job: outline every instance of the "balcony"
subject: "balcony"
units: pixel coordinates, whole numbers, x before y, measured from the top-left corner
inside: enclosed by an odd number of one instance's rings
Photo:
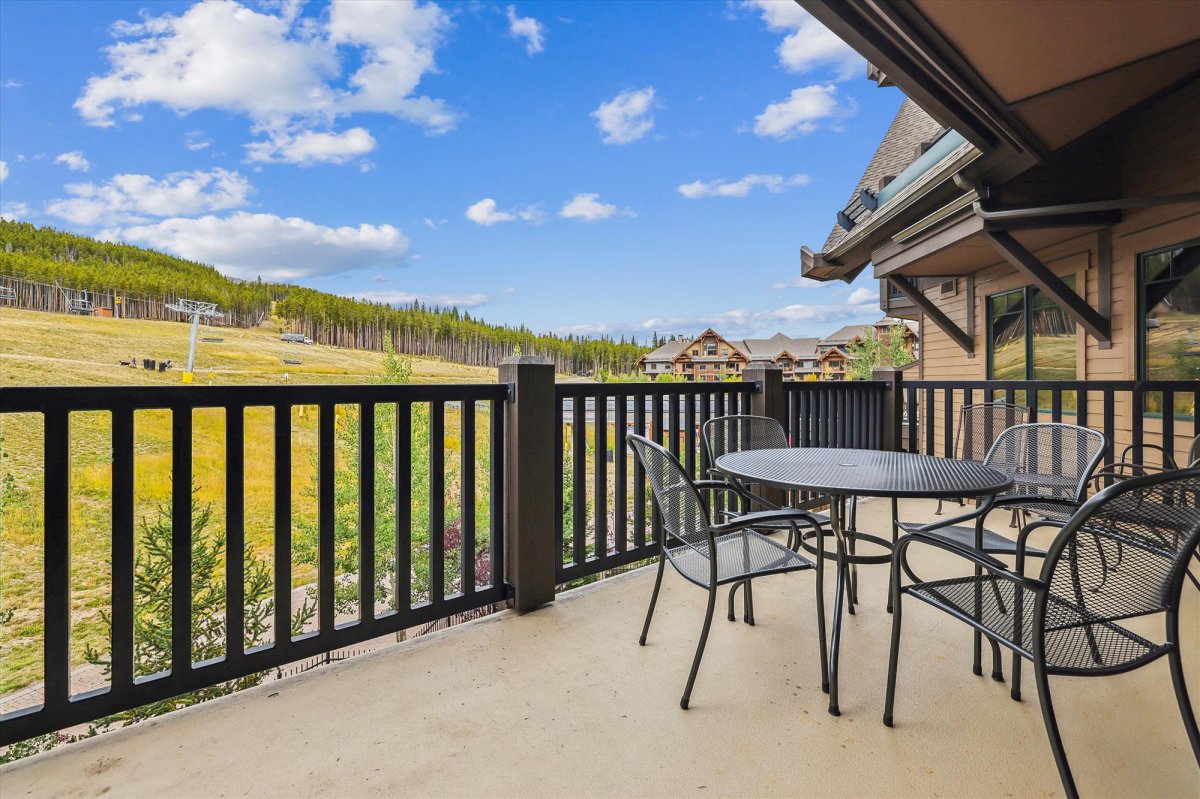
[[[638,565],[655,556],[660,529],[641,473],[621,441],[628,430],[666,442],[693,475],[710,466],[696,432],[710,417],[747,412],[777,416],[795,447],[905,448],[940,455],[952,453],[958,407],[993,396],[1028,405],[1032,420],[1085,422],[1107,436],[1110,462],[1126,443],[1160,444],[1181,457],[1193,432],[1198,387],[1192,383],[940,383],[890,378],[873,382],[783,383],[779,370],[749,367],[744,382],[713,384],[554,384],[552,368],[523,360],[502,366],[499,386],[312,386],[122,390],[4,389],[0,414],[21,414],[39,428],[45,475],[70,474],[72,415],[106,413],[111,431],[111,613],[109,686],[82,693],[72,674],[72,490],[70,480],[47,480],[43,498],[44,684],[37,700],[0,718],[5,744],[507,601],[512,610],[384,648],[353,660],[269,683],[9,765],[0,774],[6,795],[148,794],[665,795],[1049,795],[1061,791],[1030,679],[1024,703],[1010,701],[1006,687],[971,674],[970,632],[947,616],[919,606],[907,615],[895,729],[881,725],[889,625],[884,568],[863,566],[859,614],[844,618],[841,718],[829,717],[820,687],[811,575],[788,575],[755,583],[757,626],[717,621],[688,712],[677,705],[703,615],[704,594],[672,574],[665,582],[648,647],[635,645],[654,573]],[[186,635],[167,636],[166,669],[146,675],[134,656],[134,479],[145,444],[134,432],[145,411],[162,414],[173,475],[169,537],[175,552],[191,544],[193,456],[204,446],[219,451],[228,549],[241,550],[255,496],[247,486],[274,484],[272,591],[274,629],[286,629],[301,598],[293,589],[294,477],[306,464],[291,454],[300,434],[314,441],[311,524],[318,554],[307,577],[317,604],[309,625],[276,641],[201,658]],[[1121,676],[1102,679],[1054,678],[1056,705],[1081,790],[1088,795],[1195,795],[1195,762],[1176,709],[1165,661]],[[176,631],[194,620],[187,556],[171,561],[167,606]],[[1185,587],[1182,650],[1192,686],[1200,676],[1200,593]],[[223,615],[228,629],[242,629],[251,608],[234,558]],[[887,531],[889,503],[863,501],[858,529]],[[347,522],[359,554],[393,546],[386,559],[335,560]],[[224,419],[219,440],[200,443],[193,426],[202,410]],[[364,511],[387,493],[400,500],[387,524]],[[933,520],[935,502],[905,500],[902,517]],[[354,512],[345,508],[344,469],[357,476]],[[432,499],[420,525],[406,515],[418,495]],[[955,563],[926,552],[928,572],[949,574]],[[372,592],[382,574],[399,603]],[[314,408],[302,430],[291,423],[299,407]],[[634,571],[571,590],[562,589],[628,568]],[[378,480],[381,452],[394,483]],[[348,610],[337,601],[355,583]]]
[[[1012,702],[1005,686],[970,672],[970,636],[965,627],[930,609],[917,606],[907,614],[895,729],[881,724],[890,617],[884,612],[885,569],[863,568],[861,605],[844,630],[842,718],[828,716],[819,684],[811,574],[771,579],[756,587],[756,627],[717,620],[689,712],[677,706],[703,612],[704,593],[671,575],[666,579],[648,646],[635,644],[654,576],[647,568],[558,595],[555,604],[522,616],[508,611],[326,668],[272,683],[13,764],[1,772],[6,795],[237,795],[622,796],[1050,796],[1061,791],[1031,681],[1024,702]],[[1087,796],[1195,796],[1196,767],[1174,704],[1165,662],[1105,680],[1057,678],[1054,696],[1080,789]],[[1182,624],[1184,652],[1200,652],[1200,593],[1188,588]],[[887,502],[867,502],[859,512],[863,527],[887,528]],[[935,503],[916,500],[901,504],[906,518],[931,518]],[[1190,682],[1200,679],[1200,663],[1188,659]],[[930,570],[950,567],[934,555]]]

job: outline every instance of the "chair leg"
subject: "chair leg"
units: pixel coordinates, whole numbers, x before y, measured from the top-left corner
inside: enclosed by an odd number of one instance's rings
[[[1034,668],[1041,709],[1051,747],[1067,799],[1078,799],[1079,795],[1071,771],[1066,755],[1056,717],[1054,711],[1049,686],[1048,676],[1042,663],[1034,662]]]
[[[816,569],[815,589],[817,608],[817,622],[819,641],[819,651],[821,670],[821,688],[824,693],[829,693],[829,666],[827,646],[825,605],[823,589],[824,581],[824,558],[821,550],[818,550]]]
[[[1021,701],[1021,688],[1022,658],[1020,654],[1014,651],[1012,656],[1011,677],[1011,685],[1010,696],[1013,701]]]
[[[715,607],[717,592],[717,587],[715,584],[710,587],[705,619],[686,687],[680,703],[681,708],[685,710],[689,707],[690,697],[702,658],[707,639],[710,629]]]
[[[664,572],[666,558],[664,553],[660,557],[656,579],[650,602],[641,635],[638,643],[643,646],[646,644],[647,637],[659,593]]]
[[[891,536],[893,551],[897,543],[899,535],[898,520],[898,499],[893,497],[891,500]],[[889,569],[890,580],[887,597],[886,612],[890,614],[893,612],[893,581],[895,577]]]
[[[889,587],[892,609],[892,628],[883,722],[886,727],[893,727],[893,715],[902,619],[902,601],[899,590],[900,576],[897,568],[893,568]]]
[[[743,592],[743,619],[745,623],[751,626],[755,624],[753,611],[752,580],[746,580]]]
[[[1167,627],[1168,639],[1173,645],[1168,656],[1173,686],[1179,708],[1196,760],[1200,765],[1200,732],[1197,727],[1197,721],[1190,700],[1185,680],[1178,642],[1178,619],[1177,610],[1168,610]]]
[[[988,640],[991,646],[993,665],[991,677],[998,682],[1004,682],[1004,676],[1002,668],[1002,655],[1000,647],[996,640],[989,637]]]
[[[744,584],[741,582],[735,582],[730,587],[728,594],[728,605],[727,620],[731,622],[736,622],[735,603],[735,598],[737,589]]]

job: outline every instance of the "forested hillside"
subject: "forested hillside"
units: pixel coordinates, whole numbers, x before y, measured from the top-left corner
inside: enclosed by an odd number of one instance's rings
[[[455,308],[426,307],[419,303],[397,307],[360,301],[292,285],[230,280],[210,266],[129,245],[100,241],[26,223],[0,220],[0,286],[11,285],[19,296],[8,301],[33,310],[65,310],[64,296],[85,296],[98,307],[113,309],[117,296],[122,299],[120,315],[135,318],[174,318],[162,310],[162,301],[182,296],[216,303],[230,316],[226,323],[253,327],[273,313],[294,331],[306,333],[319,343],[381,351],[389,337],[397,352],[438,357],[467,364],[491,366],[517,351],[551,358],[560,372],[629,372],[646,348],[624,340],[536,334],[528,329],[489,324]]]

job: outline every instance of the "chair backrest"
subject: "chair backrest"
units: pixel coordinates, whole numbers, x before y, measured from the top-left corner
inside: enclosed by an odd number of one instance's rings
[[[1133,616],[1165,610],[1177,603],[1184,574],[1200,541],[1200,468],[1153,474],[1122,481],[1093,496],[1070,520],[1051,545],[1040,578],[1049,584],[1051,597],[1045,608],[1043,640],[1059,649],[1055,659],[1081,669],[1101,669],[1108,663],[1123,662],[1139,652],[1139,644],[1105,623]]]
[[[709,537],[709,524],[706,510],[694,485],[677,458],[660,445],[642,436],[630,433],[626,438],[641,463],[650,483],[652,494],[660,513],[664,529],[668,535],[707,552]]]
[[[703,441],[711,463],[721,456],[731,452],[764,449],[787,448],[789,444],[786,432],[780,422],[774,418],[750,415],[731,415],[715,418],[705,423],[702,432]]]
[[[1189,448],[1189,452],[1187,457],[1188,467],[1193,468],[1200,467],[1200,435],[1197,435],[1192,441]]]
[[[1089,479],[1102,457],[1105,447],[1105,438],[1100,432],[1081,426],[1058,423],[1034,423],[1013,426],[1001,432],[983,460],[985,464],[1014,478],[1014,486],[997,496],[998,501],[1043,497],[1080,503],[1086,498]],[[1048,504],[1043,509],[1058,514],[1062,512],[1061,507]],[[1032,511],[1040,509],[1035,501],[1020,503]]]
[[[1028,407],[1002,402],[987,402],[966,405],[961,408],[958,427],[955,433],[953,457],[959,459],[982,461],[1002,432],[1016,425],[1028,422]]]

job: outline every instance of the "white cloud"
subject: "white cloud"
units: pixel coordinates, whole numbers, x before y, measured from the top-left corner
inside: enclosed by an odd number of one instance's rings
[[[769,137],[784,140],[813,132],[822,120],[842,118],[853,114],[857,109],[852,99],[840,104],[836,86],[832,84],[815,84],[793,90],[787,99],[767,106],[762,113],[755,118],[754,131],[759,137]]]
[[[874,306],[878,306],[879,294],[878,289],[872,289],[865,287],[861,287],[854,290],[847,298],[847,303],[851,305],[858,305],[869,304]]]
[[[54,163],[65,165],[69,170],[86,172],[90,170],[90,164],[81,151],[76,150],[62,153],[55,158]]]
[[[815,289],[826,288],[836,284],[831,281],[819,281],[799,275],[788,281],[782,281],[773,283],[772,288],[777,289],[798,288]]]
[[[13,79],[5,79],[0,85],[1,88],[9,89],[22,88],[25,84],[21,81]]]
[[[32,215],[28,204],[21,202],[7,202],[0,205],[0,219],[8,221],[18,221],[27,219]]]
[[[656,105],[654,87],[648,87],[638,90],[628,90],[620,93],[612,99],[602,103],[591,115],[596,119],[597,126],[603,135],[602,139],[605,144],[627,144],[643,138],[654,127],[654,119],[651,113]]]
[[[424,305],[431,305],[443,307],[473,308],[486,304],[493,299],[490,295],[479,293],[460,295],[441,295],[415,294],[397,291],[381,291],[362,292],[345,295],[353,298],[395,306],[404,305],[410,305],[414,302],[419,301]]]
[[[184,143],[186,148],[191,151],[198,151],[211,147],[212,141],[205,136],[202,130],[197,129],[188,132],[185,136]]]
[[[246,144],[247,159],[252,162],[275,163],[289,163],[308,166],[318,163],[343,164],[350,160],[368,153],[375,149],[377,142],[365,128],[355,127],[341,133],[309,131],[302,131],[293,135],[285,133],[272,135],[269,141]]]
[[[6,161],[0,160],[0,183],[6,181],[9,175],[9,169],[8,165]]]
[[[693,199],[708,197],[746,197],[754,187],[761,186],[771,193],[783,193],[790,187],[807,185],[811,180],[807,174],[797,174],[788,178],[778,175],[749,174],[738,180],[730,182],[724,179],[719,179],[707,182],[698,180],[678,186],[677,191],[686,198]]]
[[[634,212],[628,209],[619,209],[616,205],[599,202],[599,195],[594,193],[578,193],[570,200],[564,203],[559,213],[562,218],[577,219],[590,223],[618,216],[637,216]]]
[[[364,2],[357,0],[334,0],[321,20],[299,17],[297,3],[282,2],[260,6],[269,13],[262,13],[232,0],[202,0],[178,15],[143,16],[140,22],[119,22],[111,28],[120,41],[105,49],[110,71],[90,78],[74,106],[88,124],[111,127],[118,109],[158,104],[182,114],[202,109],[217,109],[247,116],[255,133],[266,134],[269,141],[256,144],[272,154],[312,132],[328,131],[337,118],[361,112],[387,113],[422,126],[431,134],[452,130],[460,116],[442,100],[415,93],[423,76],[436,70],[434,55],[450,25],[450,16],[434,3]],[[344,134],[328,133],[341,141],[339,154],[352,146]],[[356,133],[352,144],[361,152],[366,139]],[[343,63],[357,65],[353,74],[343,75]]]
[[[544,44],[545,26],[536,19],[531,17],[518,17],[514,6],[508,5],[506,11],[510,36],[516,39],[524,39],[527,53],[531,56],[544,51]]]
[[[485,198],[469,206],[464,215],[470,220],[484,226],[491,226],[498,223],[516,221],[539,222],[543,219],[545,214],[537,204],[527,206],[524,208],[507,211],[498,210],[496,201],[491,198]]]
[[[287,280],[341,273],[362,268],[396,266],[402,263],[409,247],[409,240],[400,230],[389,224],[330,227],[299,218],[284,218],[271,214],[253,214],[240,211],[222,218],[212,215],[195,218],[170,218],[151,224],[126,227],[110,233],[109,237],[148,246],[189,259],[212,264],[226,274],[245,279],[261,276],[266,279]]]
[[[865,59],[792,0],[749,0],[742,5],[759,10],[763,20],[772,31],[789,32],[777,50],[780,62],[789,72],[803,73],[825,66],[833,70],[838,81],[865,75],[866,67]]]
[[[839,303],[835,304],[795,304],[772,310],[737,309],[703,316],[698,315],[681,317],[648,319],[640,324],[642,331],[660,330],[699,330],[712,327],[727,336],[748,336],[764,330],[787,328],[809,323],[845,323],[854,319],[878,314],[878,308],[873,309]]]
[[[146,175],[119,174],[102,183],[70,183],[64,188],[71,197],[52,201],[46,207],[47,213],[81,226],[122,224],[142,222],[151,217],[183,216],[244,206],[252,189],[250,181],[237,172],[217,168],[210,171],[175,172],[159,181]]]

